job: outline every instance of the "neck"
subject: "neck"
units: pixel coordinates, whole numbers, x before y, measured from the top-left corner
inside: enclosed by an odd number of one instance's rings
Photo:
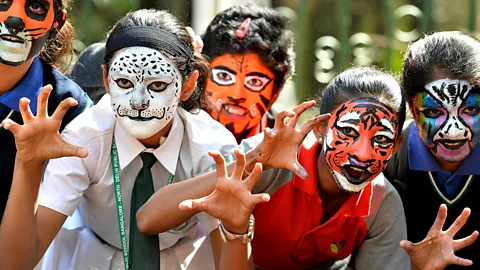
[[[442,168],[442,169],[451,173],[451,174],[455,173],[456,170],[460,167],[461,163],[462,162],[457,162],[451,163],[453,162],[447,162],[441,159],[437,159],[437,160],[439,164]]]
[[[0,63],[0,74],[8,74],[8,76],[2,76],[2,79],[0,81],[0,96],[11,90],[21,81],[28,71],[32,63],[33,59],[34,58],[30,58],[24,63],[18,66],[12,66]]]
[[[349,195],[341,189],[337,184],[326,161],[325,157],[322,150],[319,154],[317,161],[318,187],[320,196],[322,199],[322,201],[343,200],[347,199]]]
[[[171,128],[172,124],[173,121],[170,121],[164,128],[157,133],[151,137],[144,139],[139,139],[139,140],[145,147],[150,148],[158,148],[160,145],[160,138],[163,137],[167,137],[168,134]]]

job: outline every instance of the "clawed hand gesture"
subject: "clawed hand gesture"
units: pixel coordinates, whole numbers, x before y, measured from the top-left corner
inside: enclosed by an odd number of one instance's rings
[[[260,177],[262,170],[261,164],[257,163],[249,176],[243,182],[242,177],[245,165],[245,155],[235,148],[236,162],[233,171],[230,177],[228,177],[224,158],[217,152],[210,152],[209,155],[213,157],[216,163],[217,177],[215,190],[209,195],[199,199],[182,201],[179,206],[180,210],[187,210],[192,209],[205,212],[211,216],[221,220],[225,228],[232,233],[243,234],[247,231],[250,216],[255,206],[262,202],[267,202],[270,198],[268,194],[258,194],[252,195],[250,192],[253,187]]]
[[[319,115],[310,119],[298,129],[296,128],[299,118],[306,110],[311,108],[315,105],[315,101],[307,101],[294,108],[293,111],[283,111],[278,113],[276,117],[274,128],[265,130],[265,136],[263,140],[254,150],[256,155],[255,160],[263,164],[263,169],[276,168],[290,170],[300,177],[306,179],[308,175],[305,169],[299,164],[297,157],[298,148],[308,134],[315,126],[320,125],[330,118],[330,114]]]
[[[461,214],[449,228],[445,231],[442,230],[444,224],[447,216],[447,207],[443,203],[440,208],[435,221],[424,240],[418,243],[412,243],[406,240],[401,241],[400,246],[408,252],[412,262],[412,269],[433,270],[443,269],[448,265],[453,264],[463,266],[471,266],[473,262],[470,260],[458,257],[453,253],[474,243],[478,237],[478,231],[474,231],[471,235],[462,239],[455,240],[453,239],[456,234],[465,224],[470,215],[470,209],[465,208]]]
[[[51,117],[47,115],[47,108],[49,95],[52,90],[52,86],[48,85],[42,88],[38,97],[37,116],[33,115],[29,106],[30,100],[26,98],[22,98],[19,103],[20,110],[24,124],[20,125],[9,119],[3,120],[2,125],[6,130],[10,130],[14,134],[17,151],[17,160],[25,164],[33,164],[31,163],[41,164],[50,159],[58,158],[68,156],[75,156],[83,158],[87,156],[87,150],[81,147],[75,146],[65,142],[59,133],[62,119],[69,108],[78,104],[73,98],[69,98],[62,101]]]

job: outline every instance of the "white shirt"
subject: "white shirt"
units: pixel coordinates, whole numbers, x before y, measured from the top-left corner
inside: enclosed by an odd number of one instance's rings
[[[114,191],[111,156],[111,149],[113,134],[117,144],[120,167],[120,174],[127,241],[130,223],[130,200],[135,179],[142,166],[142,161],[139,154],[147,149],[138,140],[128,134],[119,124],[115,124],[115,117],[111,109],[110,96],[107,94],[94,106],[69,123],[61,135],[70,143],[85,147],[90,155],[84,159],[73,157],[51,160],[46,169],[40,193],[39,204],[69,216],[75,215],[66,222],[44,259],[44,269],[83,269],[116,269],[114,265],[123,264]],[[214,161],[208,154],[208,150],[232,151],[237,145],[235,139],[230,132],[204,112],[192,114],[179,107],[173,121],[169,135],[159,148],[150,150],[158,160],[151,169],[155,190],[166,186],[170,173],[174,175],[174,182],[189,179],[206,170]],[[210,269],[213,264],[210,244],[205,243],[206,236],[217,227],[216,220],[201,212],[178,228],[159,235],[161,254],[161,269],[168,269],[172,267],[179,269]],[[66,264],[59,261],[60,254],[73,254],[71,261]],[[194,257],[197,252],[203,255],[196,261]],[[107,243],[102,243],[89,229]],[[207,249],[202,252],[202,245]],[[111,250],[111,254],[103,249]],[[196,266],[194,262],[202,264]],[[92,262],[93,257],[97,258]]]

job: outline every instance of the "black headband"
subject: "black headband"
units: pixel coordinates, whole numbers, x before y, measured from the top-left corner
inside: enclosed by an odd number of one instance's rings
[[[120,30],[108,38],[106,45],[106,55],[127,47],[133,47],[137,46],[158,49],[165,52],[174,57],[182,56],[191,59],[194,53],[193,49],[188,46],[181,40],[173,34],[160,28],[147,26],[132,26]]]

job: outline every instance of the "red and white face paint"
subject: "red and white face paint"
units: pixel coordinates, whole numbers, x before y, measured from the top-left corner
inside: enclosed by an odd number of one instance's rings
[[[26,60],[38,55],[47,40],[48,35],[54,24],[55,18],[54,4],[53,0],[0,0],[0,62],[5,64],[14,66],[23,64]]]
[[[329,121],[324,141],[324,153],[326,161],[332,172],[336,182],[341,189],[349,193],[356,193],[362,190],[384,170],[389,160],[392,155],[394,143],[396,139],[398,127],[398,123],[396,119],[396,114],[387,106],[373,98],[361,98],[347,102],[334,111]]]

